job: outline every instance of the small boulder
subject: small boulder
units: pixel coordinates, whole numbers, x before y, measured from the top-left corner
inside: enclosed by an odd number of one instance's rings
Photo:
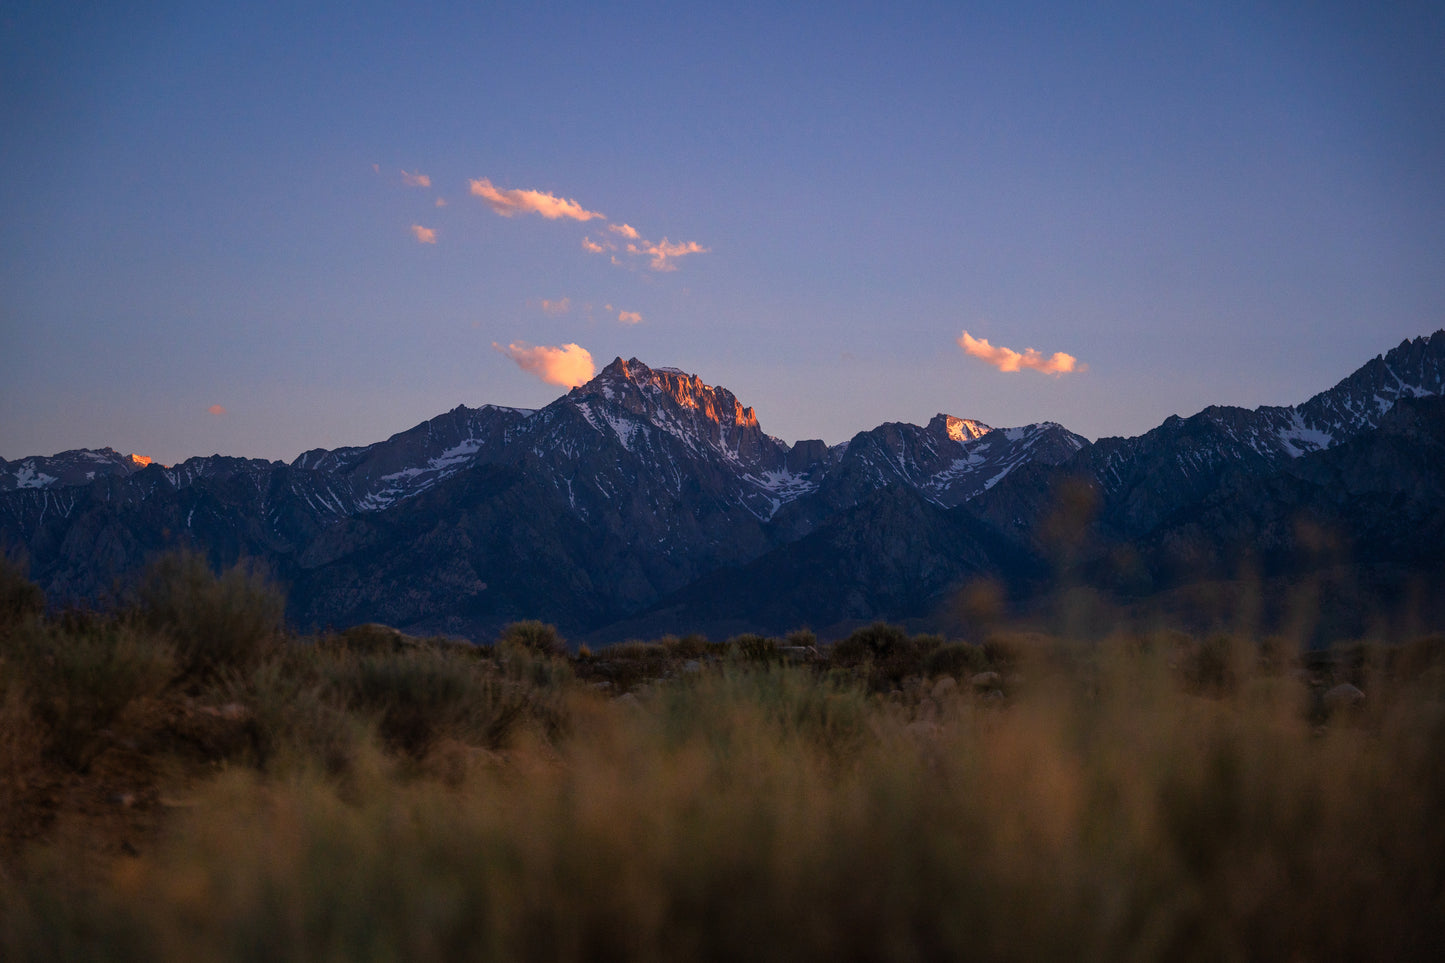
[[[931,693],[933,700],[941,705],[946,703],[946,701],[956,695],[958,687],[956,680],[950,676],[945,676],[937,681],[934,685]]]

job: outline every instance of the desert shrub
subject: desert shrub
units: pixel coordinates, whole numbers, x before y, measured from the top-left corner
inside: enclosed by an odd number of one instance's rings
[[[45,607],[45,597],[43,591],[27,578],[24,565],[0,551],[0,631],[41,614]]]
[[[1183,645],[1177,655],[1177,665],[1184,685],[1193,692],[1215,696],[1224,695],[1234,690],[1241,670],[1242,646],[1234,637],[1223,634],[1215,634],[1198,641],[1192,641]]]
[[[672,658],[672,650],[664,643],[645,642],[637,640],[630,640],[607,647],[603,653],[605,658],[615,661],[628,661],[656,665],[664,664]]]
[[[1047,653],[1055,639],[1039,633],[1000,630],[989,633],[982,643],[989,665],[996,668],[1017,667],[1029,660]]]
[[[244,721],[246,760],[263,770],[313,766],[331,775],[343,774],[351,768],[365,736],[363,720],[357,718],[335,694],[322,667],[335,665],[337,657],[323,650],[291,646],[247,672],[229,674],[214,690],[218,703],[243,705],[248,710]]]
[[[497,640],[498,649],[517,648],[540,656],[559,657],[566,654],[566,643],[554,625],[536,620],[525,620],[511,623],[504,627]]]
[[[578,671],[584,680],[595,685],[601,684],[615,692],[627,692],[642,682],[654,680],[668,673],[680,657],[665,638],[662,642],[654,643],[631,640],[602,648],[577,662]]]
[[[699,674],[688,685],[665,687],[658,712],[663,732],[674,746],[700,739],[726,755],[757,748],[758,742],[806,758],[832,763],[846,759],[857,750],[869,732],[869,701],[857,679],[823,676],[808,668],[777,662],[766,663],[731,661],[718,673]]]
[[[708,640],[702,634],[692,633],[680,638],[672,635],[664,636],[660,641],[672,656],[683,659],[696,659],[708,654],[709,648]]]
[[[1435,634],[1414,639],[1402,644],[1392,653],[1388,665],[1388,672],[1392,681],[1401,685],[1421,688],[1432,693],[1436,699],[1445,699],[1445,635]]]
[[[809,628],[798,628],[787,633],[784,640],[788,646],[808,648],[817,646],[817,635]]]
[[[910,640],[910,647],[921,657],[926,657],[945,644],[944,638],[938,634],[925,633],[912,636]]]
[[[362,653],[376,653],[395,652],[417,642],[394,627],[378,623],[363,623],[348,628],[338,633],[329,634],[317,640],[321,649]]]
[[[494,652],[503,677],[515,685],[525,688],[534,696],[544,701],[552,700],[575,680],[575,673],[571,659],[542,654],[525,648],[499,646],[500,652]],[[457,646],[444,649],[460,657],[466,657],[471,653],[481,651],[468,646]]]
[[[765,662],[776,661],[782,657],[776,639],[751,633],[745,633],[728,640],[728,647],[734,657],[749,662]]]
[[[836,666],[847,668],[866,668],[870,687],[876,691],[895,686],[904,678],[924,672],[924,658],[943,644],[941,637],[930,635],[910,636],[900,628],[883,622],[877,622],[851,634],[833,647],[829,660]]]
[[[16,673],[30,702],[32,716],[44,732],[48,750],[72,767],[84,769],[104,743],[100,732],[112,724],[135,699],[160,693],[176,673],[174,650],[167,638],[115,619],[96,622],[75,630],[35,623],[17,631],[5,641],[3,657],[7,670]]]
[[[28,816],[22,804],[35,774],[43,768],[46,749],[46,740],[34,718],[29,698],[13,672],[0,661],[0,840],[10,839],[15,830]]]
[[[942,643],[926,656],[923,663],[924,674],[933,677],[946,675],[956,677],[960,677],[985,670],[989,664],[983,647],[965,642]]]
[[[906,650],[910,639],[902,629],[884,622],[876,622],[871,625],[857,630],[834,645],[831,655],[836,664],[847,666],[859,665],[865,662],[889,660]]]
[[[140,585],[138,613],[144,625],[166,633],[174,643],[181,669],[188,675],[211,677],[225,670],[252,669],[282,644],[285,601],[283,593],[256,565],[243,561],[217,576],[202,556],[189,552],[175,552],[160,557],[147,570]]]
[[[441,736],[480,742],[491,747],[503,745],[514,728],[526,716],[543,703],[526,683],[518,683],[464,652],[440,648],[415,648],[396,653],[357,655],[337,661],[324,670],[347,706],[375,718],[380,737],[390,747],[419,758]],[[526,671],[553,660],[533,660]]]
[[[193,789],[154,843],[96,873],[52,844],[25,865],[0,858],[0,959],[736,959],[1440,959],[1445,839],[1445,714],[1427,691],[1403,693],[1370,729],[1310,725],[1293,710],[1302,682],[1279,672],[1260,678],[1242,661],[1239,689],[1262,697],[1204,700],[1182,694],[1163,645],[1152,653],[1117,643],[1088,664],[1098,685],[1039,675],[999,713],[963,706],[928,723],[868,695],[859,673],[730,661],[624,709],[601,699],[579,700],[587,721],[550,746],[517,740],[509,752],[439,784],[427,765],[381,765],[349,781],[308,770],[276,778],[232,766]],[[360,660],[447,656],[425,650],[391,654],[320,653],[316,671],[352,673]],[[490,660],[456,657],[456,666],[493,680],[502,672]],[[307,673],[305,659],[279,674]]]

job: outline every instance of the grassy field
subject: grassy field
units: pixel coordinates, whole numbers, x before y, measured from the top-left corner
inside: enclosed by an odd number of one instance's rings
[[[783,639],[668,639],[569,654],[549,626],[520,622],[486,647],[410,638],[378,626],[307,639],[286,634],[277,590],[245,567],[216,576],[181,555],[159,563],[134,599],[113,613],[45,615],[41,596],[11,565],[0,570],[0,960],[861,959],[1445,959],[1445,638],[1378,640],[1303,657],[1283,640],[1130,632],[1087,642],[994,624],[985,638],[947,640],[876,625],[826,648],[804,631]]]

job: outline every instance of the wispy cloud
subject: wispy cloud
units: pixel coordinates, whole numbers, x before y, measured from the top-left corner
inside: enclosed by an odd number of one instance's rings
[[[674,259],[693,254],[709,253],[710,249],[694,241],[674,242],[665,237],[658,243],[641,238],[637,230],[628,225],[609,224],[607,229],[624,237],[635,239],[627,242],[625,252],[634,257],[645,257],[649,259],[648,265],[653,271],[668,272],[678,270]],[[584,249],[592,253],[602,253],[618,251],[617,245],[606,239],[595,241],[589,236],[584,238],[582,244]],[[625,264],[614,254],[611,262],[620,265]]]
[[[665,236],[661,242],[655,243],[644,241],[639,245],[628,244],[629,253],[650,255],[649,267],[655,271],[672,271],[677,270],[676,264],[672,263],[671,259],[698,253],[708,253],[709,249],[702,246],[696,242],[670,242]]]
[[[225,415],[227,411],[221,404],[213,404],[206,410],[210,415],[217,416]]]
[[[448,203],[445,198],[437,197],[434,206],[438,208],[446,207]]]
[[[630,311],[619,311],[618,317],[618,321],[627,324],[635,324],[639,323],[643,320],[640,312]]]
[[[403,182],[406,186],[428,188],[431,186],[431,180],[429,176],[419,172],[409,172],[403,169],[401,172]]]
[[[419,243],[436,245],[437,233],[435,229],[425,227],[418,224],[413,224],[410,229],[415,238]]]
[[[519,213],[535,213],[552,220],[565,218],[581,221],[604,218],[602,213],[587,210],[574,200],[560,198],[550,193],[531,190],[511,189],[498,189],[487,177],[468,181],[471,194],[480,197],[498,214],[505,217],[511,217]]]
[[[513,342],[505,346],[493,342],[492,347],[513,360],[520,368],[535,375],[547,383],[572,388],[583,384],[592,378],[596,370],[592,357],[588,351],[575,343],[570,343],[559,346],[531,346],[524,342]]]
[[[1025,368],[1047,374],[1060,374],[1086,370],[1087,366],[1078,363],[1075,357],[1063,352],[1057,352],[1047,357],[1035,349],[1027,348],[1022,353],[1006,347],[991,345],[987,339],[975,338],[965,330],[957,340],[960,347],[968,354],[978,358],[1004,372],[1017,372]]]
[[[662,272],[677,271],[676,259],[695,254],[709,253],[710,249],[695,241],[675,242],[664,236],[661,241],[655,242],[643,238],[638,229],[624,222],[606,224],[606,230],[623,241],[614,241],[604,234],[594,239],[592,235],[584,236],[581,241],[582,248],[592,254],[610,254],[612,263],[623,267],[628,263],[617,255],[623,253],[634,258],[646,257],[651,270]],[[568,219],[584,222],[605,217],[602,213],[584,208],[578,201],[541,191],[499,188],[486,178],[468,180],[471,195],[481,198],[497,214],[509,218],[519,214],[534,213],[551,220]],[[438,198],[438,207],[445,202]],[[625,249],[618,247],[625,240]]]
[[[541,299],[540,305],[543,312],[550,315],[559,315],[567,313],[570,310],[571,304],[569,297],[565,297],[555,300]]]

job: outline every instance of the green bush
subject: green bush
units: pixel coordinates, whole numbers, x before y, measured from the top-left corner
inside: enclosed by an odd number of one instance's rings
[[[146,626],[166,633],[174,642],[182,671],[191,676],[214,677],[227,670],[250,670],[283,644],[285,594],[255,565],[244,560],[217,577],[201,555],[189,552],[174,552],[157,559],[146,571],[139,590],[139,615]]]

